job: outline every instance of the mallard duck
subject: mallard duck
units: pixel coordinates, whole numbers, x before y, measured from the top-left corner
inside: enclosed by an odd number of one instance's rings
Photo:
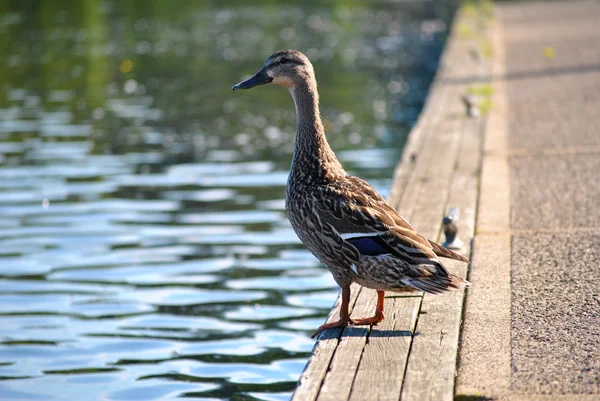
[[[307,249],[328,268],[341,289],[341,303],[339,320],[321,325],[314,334],[313,338],[325,329],[355,325],[377,324],[384,319],[384,291],[399,292],[420,291],[435,294],[465,286],[469,283],[457,276],[450,274],[438,258],[443,257],[468,262],[466,258],[420,235],[372,186],[362,179],[347,174],[328,144],[319,111],[319,98],[313,66],[305,55],[296,50],[280,50],[269,56],[263,66],[254,76],[233,86],[233,90],[246,89],[269,83],[278,84],[288,89],[295,103],[297,122],[295,146],[286,192],[286,209],[292,227]],[[377,291],[377,304],[374,316],[358,319],[349,319],[350,286],[354,282]]]

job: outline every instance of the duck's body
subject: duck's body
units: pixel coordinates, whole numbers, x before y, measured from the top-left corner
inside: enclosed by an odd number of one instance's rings
[[[296,144],[286,191],[286,208],[291,224],[301,241],[330,271],[342,291],[340,320],[320,327],[315,335],[324,329],[354,324],[375,324],[383,319],[384,291],[402,292],[415,291],[438,293],[465,285],[464,280],[449,273],[439,260],[438,255],[467,262],[467,259],[423,237],[409,224],[364,180],[347,174],[328,144],[320,117],[318,92],[312,64],[302,53],[292,50],[284,50],[275,53],[267,59],[263,68],[253,77],[237,85],[233,89],[243,89],[270,82],[276,83],[288,88],[294,100],[297,117]],[[350,286],[353,282],[378,291],[376,314],[372,318],[350,320],[348,312]]]

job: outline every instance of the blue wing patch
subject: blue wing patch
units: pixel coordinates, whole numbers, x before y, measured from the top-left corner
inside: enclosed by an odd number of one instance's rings
[[[359,252],[363,255],[372,255],[370,256],[385,254],[391,251],[383,246],[382,246],[380,237],[375,236],[371,237],[363,237],[348,239],[347,241],[357,248]]]

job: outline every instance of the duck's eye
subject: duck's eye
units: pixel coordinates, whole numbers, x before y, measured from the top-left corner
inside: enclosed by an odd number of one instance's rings
[[[285,64],[289,62],[290,61],[286,58],[281,58],[280,60],[280,64]]]

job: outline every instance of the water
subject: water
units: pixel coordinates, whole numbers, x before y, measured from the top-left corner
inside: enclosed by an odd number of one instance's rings
[[[232,94],[231,85],[256,72],[270,52],[285,47],[301,49],[314,61],[321,94],[322,110],[330,142],[347,170],[366,178],[385,195],[404,140],[422,105],[444,41],[452,5],[422,1],[349,6],[265,1],[249,7],[232,2],[183,4],[175,1],[73,1],[9,2],[0,5],[0,217],[0,399],[5,400],[162,400],[186,397],[197,399],[288,400],[314,344],[309,336],[323,321],[339,291],[328,272],[301,246],[284,214],[284,187],[291,157],[295,119],[292,101],[286,91],[272,85]]]

